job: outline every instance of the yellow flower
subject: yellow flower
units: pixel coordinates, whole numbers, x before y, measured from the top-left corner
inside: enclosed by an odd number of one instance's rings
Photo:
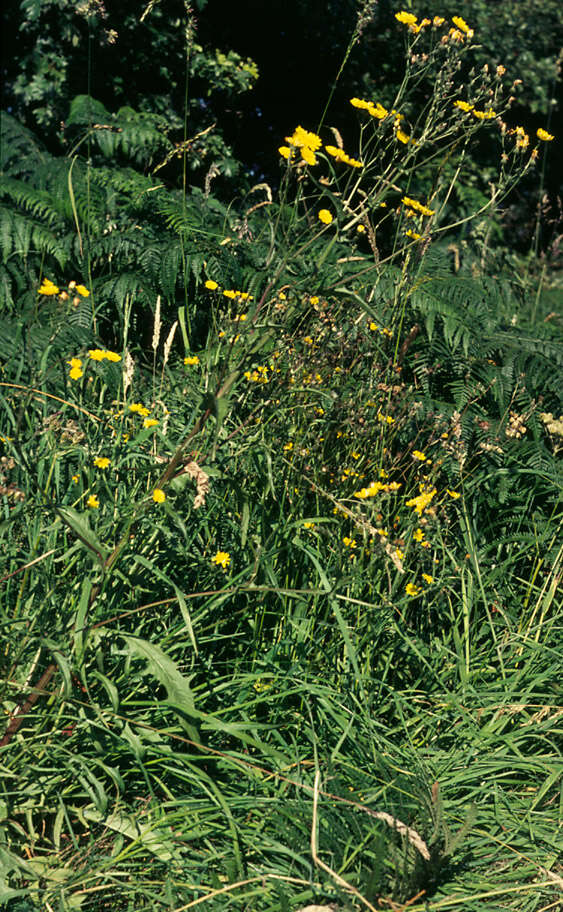
[[[419,515],[421,515],[434,497],[437,492],[436,488],[428,489],[422,484],[420,487],[421,492],[418,496],[411,499],[406,502],[406,506],[412,506]]]
[[[104,360],[105,352],[99,349],[95,349],[93,350],[89,350],[88,354],[91,360],[100,361]]]
[[[42,283],[39,289],[38,288],[38,293],[46,296],[50,296],[55,295],[59,293],[59,287],[54,284],[51,280],[44,278]]]
[[[303,146],[301,149],[301,156],[303,161],[312,166],[317,164],[317,158],[315,154],[312,149],[307,146]]]
[[[444,24],[445,20],[444,18],[436,15],[433,19],[433,23],[432,21],[433,26],[438,27]]]
[[[82,360],[77,358],[73,358],[66,362],[70,365],[71,369],[69,373],[70,378],[74,380],[80,379],[83,375],[82,366]]]
[[[537,138],[543,141],[552,141],[554,138],[554,136],[550,134],[542,128],[537,129]]]
[[[462,17],[454,16],[452,19],[453,24],[462,32],[468,36],[469,38],[473,37],[474,32],[469,27]]]
[[[430,585],[434,580],[432,576],[428,574],[424,573],[423,572],[422,577],[425,582]]]
[[[205,283],[205,288],[212,291],[217,289],[218,287],[218,283],[212,280],[207,280]]]
[[[395,128],[395,138],[404,144],[408,144],[411,139],[408,135],[403,132],[400,128]]]
[[[94,465],[99,468],[103,469],[107,468],[110,464],[110,459],[106,457],[96,457],[94,460]]]
[[[461,493],[452,490],[446,489],[446,493],[453,499],[457,499],[461,497]]]
[[[348,547],[352,549],[356,548],[357,545],[356,540],[346,536],[342,540],[345,547]]]
[[[231,561],[230,553],[222,551],[217,551],[216,555],[210,561],[218,566],[220,566],[225,570],[226,570]]]
[[[295,146],[300,148],[305,147],[309,148],[313,151],[315,151],[321,147],[322,141],[318,135],[308,131],[304,130],[301,126],[297,126],[291,137],[286,137],[286,141]]]
[[[318,214],[318,217],[321,222],[327,225],[331,224],[333,220],[333,216],[329,211],[325,209],[321,209]]]
[[[413,540],[417,542],[422,542],[424,538],[424,533],[422,529],[421,528],[417,528],[413,534]]]
[[[77,475],[73,475],[72,478],[73,483],[77,484],[79,481],[79,476]]]
[[[413,231],[409,228],[405,233],[406,236],[411,238],[414,240],[420,240],[422,236],[418,233]]]
[[[291,150],[289,147],[285,146],[280,146],[278,149],[279,154],[283,157],[288,160],[291,156]]]
[[[454,101],[454,106],[465,112],[469,112],[473,110],[473,105],[465,101],[461,100]]]
[[[406,196],[402,198],[402,203],[409,208],[418,212],[423,215],[428,216],[435,214],[435,210],[432,210],[419,202]]]
[[[496,112],[491,108],[484,111],[474,110],[472,112],[474,116],[478,119],[482,120],[489,119],[496,117]]]
[[[75,287],[75,291],[79,294],[84,297],[88,297],[90,294],[89,290],[84,286],[82,285],[76,285]]]
[[[283,448],[284,451],[291,451],[293,448],[293,444],[290,440],[290,442],[286,443]]]
[[[150,428],[155,426],[158,425],[158,420],[153,418],[145,418],[143,422],[143,427],[146,428]]]
[[[100,504],[98,499],[96,495],[90,495],[87,501],[87,507],[93,509],[98,509]]]
[[[426,459],[426,454],[418,450],[413,450],[412,456],[413,454],[413,456],[416,460],[424,462]]]
[[[410,27],[415,26],[417,21],[417,17],[405,11],[401,11],[395,14],[395,18],[400,22],[409,26]]]
[[[406,593],[410,596],[414,596],[418,595],[420,591],[420,587],[418,587],[412,583],[407,583],[406,587],[405,588]]]
[[[142,417],[146,417],[150,414],[150,410],[145,407],[139,403],[133,403],[129,405],[129,411],[131,412],[140,414]]]
[[[193,365],[197,365],[201,362],[200,361],[199,357],[194,355],[195,356],[188,356],[184,358],[184,365],[188,366]]]
[[[163,503],[166,499],[166,494],[162,489],[154,488],[152,498],[155,503]]]

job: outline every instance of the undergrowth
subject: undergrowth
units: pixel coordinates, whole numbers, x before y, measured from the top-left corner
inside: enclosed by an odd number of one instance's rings
[[[2,683],[0,898],[14,912],[40,909],[297,909],[530,910],[555,908],[561,896],[561,520],[560,315],[552,310],[553,292],[499,267],[490,239],[498,206],[551,139],[540,129],[535,148],[521,127],[509,125],[501,68],[458,85],[459,62],[470,58],[473,34],[464,20],[419,22],[401,12],[407,40],[405,77],[391,109],[358,97],[358,143],[333,128],[295,129],[282,146],[279,193],[262,183],[230,206],[213,198],[210,174],[203,190],[174,190],[159,177],[172,150],[156,118],[114,118],[86,96],[76,99],[67,125],[79,131],[69,157],[53,158],[15,119],[3,114],[1,401]],[[499,173],[479,211],[460,220],[449,198],[463,182],[464,155],[478,130],[499,144]],[[420,111],[409,100],[425,86],[432,87]]]

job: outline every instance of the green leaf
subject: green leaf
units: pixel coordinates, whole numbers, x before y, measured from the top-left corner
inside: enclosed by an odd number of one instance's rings
[[[88,551],[95,556],[98,561],[103,565],[110,553],[110,549],[103,545],[97,536],[91,528],[86,514],[80,513],[72,507],[57,507],[56,511],[60,518],[71,530]]]

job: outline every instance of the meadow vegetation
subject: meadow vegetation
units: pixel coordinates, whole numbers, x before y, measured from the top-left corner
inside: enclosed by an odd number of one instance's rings
[[[499,224],[516,185],[539,177],[558,140],[543,126],[533,134],[510,118],[514,78],[502,65],[473,65],[478,35],[464,18],[396,11],[404,43],[404,68],[390,102],[358,93],[347,102],[356,120],[353,134],[340,129],[337,110],[319,101],[319,123],[293,123],[279,140],[279,182],[244,185],[228,199],[212,192],[219,169],[211,164],[200,187],[190,182],[190,150],[209,163],[204,134],[191,135],[187,102],[183,140],[172,142],[161,114],[123,107],[115,115],[89,94],[74,97],[65,124],[66,153],[56,153],[14,115],[2,112],[0,392],[1,595],[0,900],[8,910],[231,910],[293,912],[304,909],[490,912],[556,909],[561,900],[562,546],[561,272],[557,269],[558,242],[524,256],[508,248]],[[238,55],[217,62],[239,86],[258,74]],[[476,190],[473,147],[485,146],[495,163]],[[194,51],[188,7],[185,39]],[[362,38],[361,15],[350,48]]]

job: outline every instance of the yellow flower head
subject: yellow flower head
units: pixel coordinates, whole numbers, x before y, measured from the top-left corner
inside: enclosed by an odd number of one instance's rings
[[[87,507],[93,509],[98,509],[100,504],[98,499],[96,495],[90,495],[87,501]]]
[[[205,288],[212,291],[217,289],[218,287],[218,283],[212,280],[207,280],[205,283]]]
[[[59,294],[59,287],[54,284],[51,280],[45,278],[42,283],[39,289],[38,288],[38,293],[47,296],[51,296]]]
[[[329,211],[325,209],[321,209],[318,214],[318,217],[321,222],[327,225],[331,224],[333,220],[333,216]]]
[[[166,500],[166,496],[165,492],[161,489],[155,488],[152,495],[153,501],[160,504]]]
[[[184,365],[189,366],[193,365],[197,365],[201,362],[198,356],[194,355],[195,356],[188,356],[184,358]]]
[[[411,499],[406,502],[406,506],[412,506],[417,514],[421,515],[428,506],[436,494],[437,492],[436,488],[427,489],[424,485],[420,485],[421,492],[418,496]]]
[[[401,11],[395,14],[395,18],[401,23],[413,28],[415,25],[416,27],[417,17],[405,11]]]
[[[473,105],[465,101],[461,100],[457,100],[454,102],[454,106],[461,110],[467,113],[473,110]]]
[[[107,468],[110,464],[110,459],[106,457],[96,457],[94,460],[94,465],[99,468],[103,469]]]
[[[139,403],[133,403],[129,405],[129,411],[135,413],[139,414],[143,417],[148,417],[151,411]]]
[[[542,128],[537,129],[537,136],[539,140],[546,141],[550,141],[554,140],[554,136],[550,134]]]
[[[417,586],[412,583],[407,583],[407,584],[405,588],[406,593],[410,596],[414,596],[418,595],[420,591],[420,587]]]
[[[76,285],[75,287],[75,291],[80,295],[84,297],[88,297],[90,294],[89,290],[84,286],[82,285]]]
[[[228,552],[221,551],[217,551],[215,555],[211,560],[211,562],[221,567],[226,571],[228,566],[231,562],[231,558]]]
[[[474,32],[467,24],[462,17],[454,16],[452,19],[453,24],[462,32],[470,38],[473,37]]]

